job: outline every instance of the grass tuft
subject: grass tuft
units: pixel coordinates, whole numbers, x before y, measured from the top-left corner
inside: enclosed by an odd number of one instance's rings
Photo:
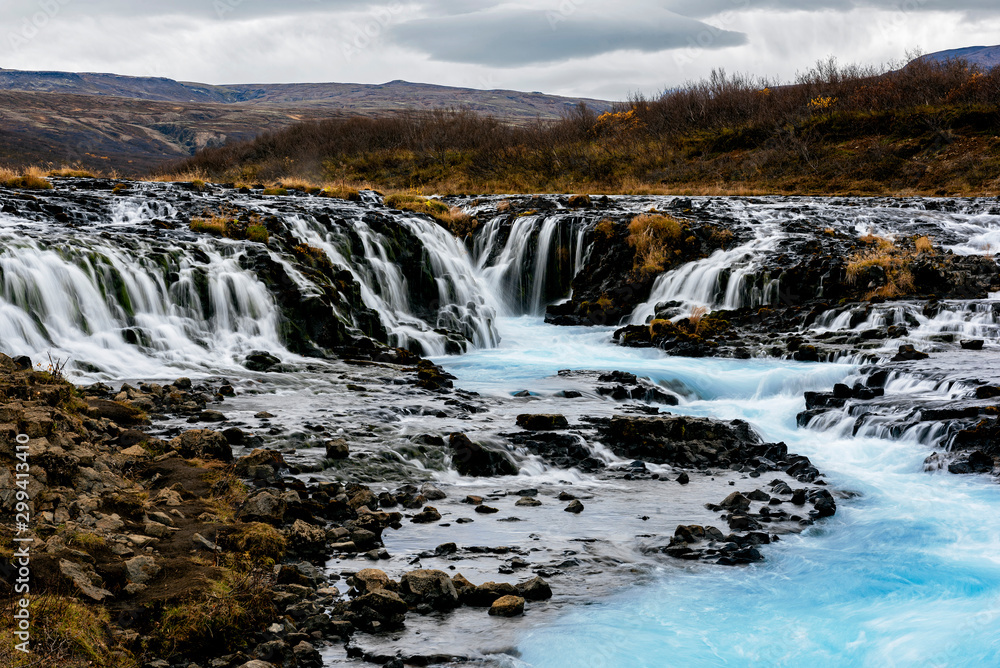
[[[44,666],[58,666],[62,668],[137,668],[140,664],[130,653],[116,643],[111,636],[110,614],[101,607],[84,605],[77,600],[51,594],[32,597],[30,607],[33,623],[31,629],[30,655],[13,650],[13,606],[16,599],[11,598],[0,616],[0,633],[5,638],[0,650],[0,663],[11,668],[34,668]]]
[[[201,595],[168,607],[163,612],[157,625],[146,641],[148,649],[155,653],[173,657],[200,655],[210,652],[214,655],[222,654],[247,647],[256,632],[275,616],[275,609],[270,577],[259,571],[248,573],[237,573],[229,571],[219,580],[207,582]]]
[[[644,279],[664,271],[670,253],[674,251],[682,235],[682,224],[671,216],[656,214],[644,214],[633,219],[629,225],[628,244],[635,248],[634,273]]]
[[[19,189],[47,190],[53,187],[51,183],[46,179],[46,174],[41,168],[32,166],[18,171],[6,168],[0,168],[0,186]]]

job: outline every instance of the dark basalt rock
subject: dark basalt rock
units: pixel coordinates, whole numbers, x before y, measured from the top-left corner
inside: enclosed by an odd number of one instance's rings
[[[262,351],[255,351],[247,355],[243,365],[249,370],[259,372],[266,372],[270,370],[274,367],[280,365],[281,360],[268,352]]]
[[[554,466],[566,469],[575,468],[588,473],[606,468],[604,462],[594,457],[582,437],[569,433],[545,432],[520,432],[505,435],[513,444],[523,447],[530,452],[539,456],[548,463]]]
[[[704,467],[711,466],[726,466],[735,461],[743,461],[748,458],[750,449],[761,445],[761,441],[746,422],[723,423],[706,419],[683,416],[644,417],[620,416],[612,418],[601,430],[602,439],[615,453],[623,457],[640,459],[654,463]]]
[[[900,346],[898,353],[891,359],[894,361],[915,361],[929,358],[929,354],[916,350],[914,346],[909,344]]]
[[[518,426],[530,431],[554,431],[568,428],[569,424],[567,420],[563,415],[551,414],[524,414],[517,416],[516,422]]]
[[[490,449],[472,441],[463,433],[454,433],[449,438],[449,446],[452,452],[452,462],[455,469],[462,475],[481,477],[489,477],[501,475],[517,475],[518,467],[506,453]]]

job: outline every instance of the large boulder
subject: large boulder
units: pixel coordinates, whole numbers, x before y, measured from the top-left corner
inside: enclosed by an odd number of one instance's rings
[[[512,617],[522,615],[524,611],[525,599],[519,596],[504,596],[494,601],[490,609],[489,614],[493,616]]]
[[[275,451],[266,449],[255,449],[250,454],[243,457],[236,462],[235,471],[238,476],[254,481],[261,481],[266,484],[271,485],[277,483],[280,479],[280,471],[288,466],[281,454]]]
[[[403,575],[400,582],[400,593],[407,602],[413,604],[426,604],[438,610],[448,610],[459,606],[459,597],[455,585],[447,574],[439,570],[431,570],[423,569],[409,572]]]
[[[657,417],[619,416],[612,418],[602,430],[603,442],[621,457],[661,464],[700,467],[728,466],[734,462],[743,462],[765,453],[760,452],[761,440],[747,423],[739,420],[724,422],[703,418],[670,415]]]
[[[537,601],[550,599],[552,596],[552,591],[550,586],[545,580],[540,577],[536,577],[516,585],[516,588],[520,596],[527,600]]]
[[[99,603],[108,598],[113,598],[112,593],[103,588],[103,581],[94,571],[93,566],[80,564],[63,559],[59,563],[59,569],[64,577],[75,585],[79,592],[88,598]]]
[[[232,449],[228,441],[222,433],[211,430],[189,430],[170,441],[170,446],[185,458],[215,459],[227,462],[233,461]]]
[[[489,607],[498,599],[505,596],[518,596],[519,592],[515,586],[509,583],[505,583],[488,582],[478,586],[471,590],[463,588],[462,599],[465,604],[474,607]]]
[[[284,532],[287,540],[289,551],[294,554],[304,558],[320,558],[326,555],[327,547],[326,532],[322,528],[308,523],[298,518],[290,528]]]
[[[462,475],[478,477],[489,477],[505,475],[517,475],[518,467],[507,453],[489,449],[478,443],[472,442],[464,433],[452,433],[449,439],[449,446],[452,451],[453,467]]]
[[[370,568],[366,569],[362,569],[352,576],[349,582],[359,594],[369,593],[374,591],[383,590],[393,590],[396,586],[394,581],[392,581],[384,571],[377,569]]]
[[[245,501],[242,508],[241,519],[248,522],[262,522],[274,525],[282,525],[287,508],[287,503],[285,499],[268,490],[262,490]]]
[[[408,609],[406,602],[397,593],[383,589],[379,589],[360,596],[351,601],[350,608],[357,626],[372,631],[379,631],[395,629],[402,626]]]
[[[569,424],[565,416],[557,414],[522,414],[517,417],[516,423],[520,427],[529,431],[552,431],[568,428]]]
[[[148,420],[142,410],[116,401],[94,398],[89,398],[86,400],[89,410],[92,415],[110,420],[121,426],[131,426],[143,424]]]

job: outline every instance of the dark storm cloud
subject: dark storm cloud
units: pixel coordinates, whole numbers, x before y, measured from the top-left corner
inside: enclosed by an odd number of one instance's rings
[[[639,2],[605,8],[583,0],[565,0],[546,9],[505,6],[458,15],[414,20],[394,26],[389,34],[394,42],[426,53],[436,60],[503,67],[518,67],[531,64],[560,62],[623,50],[631,50],[649,53],[681,48],[720,48],[745,44],[748,38],[741,33],[723,30],[663,9],[654,3]]]

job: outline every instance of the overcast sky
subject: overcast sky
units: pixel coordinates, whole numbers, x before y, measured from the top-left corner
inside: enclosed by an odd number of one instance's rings
[[[43,0],[0,0],[0,68],[33,70],[100,71],[213,83],[336,82],[382,83],[395,79],[479,88],[505,88],[621,100],[633,91],[651,94],[707,75],[716,68],[786,80],[832,54],[840,61],[876,64],[903,60],[908,51],[930,52],[957,47],[1000,44],[1000,3],[995,0],[651,0],[471,0],[360,2],[350,0]]]

